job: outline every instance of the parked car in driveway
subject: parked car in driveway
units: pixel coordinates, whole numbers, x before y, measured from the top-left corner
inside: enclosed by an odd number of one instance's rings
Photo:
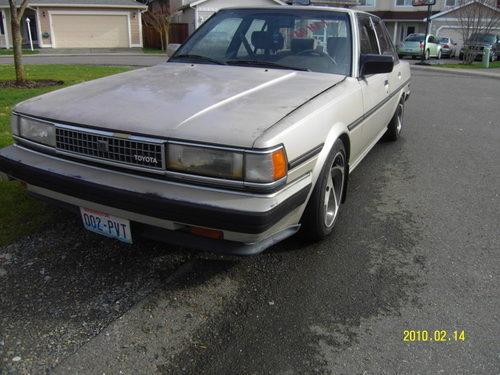
[[[485,47],[490,49],[490,61],[494,61],[500,58],[500,34],[488,33],[473,33],[470,37],[464,44],[460,52],[459,59],[463,60],[465,53],[470,52],[474,53],[476,60],[481,60],[484,52]]]
[[[238,8],[221,10],[203,24],[167,63],[85,83],[46,94],[17,105],[11,118],[15,144],[0,151],[0,169],[11,177],[26,182],[29,193],[62,204],[80,213],[84,228],[126,242],[144,236],[190,247],[243,255],[255,254],[296,233],[301,226],[310,239],[321,240],[332,232],[347,193],[348,177],[380,139],[397,140],[402,129],[405,103],[410,94],[410,71],[408,63],[399,61],[390,37],[382,21],[371,14],[342,8],[296,7],[277,6],[264,8]],[[318,47],[314,35],[322,33],[327,43]]]
[[[441,37],[443,38],[439,38],[439,43],[441,46],[441,53],[442,57],[446,57],[451,58],[456,57],[457,53],[457,43],[452,39],[448,37]]]
[[[414,59],[421,57],[424,49],[425,34],[416,33],[418,34],[410,34],[399,46],[398,50],[398,54],[400,58],[407,57],[411,57]],[[439,59],[442,57],[441,46],[436,36],[430,34],[427,36],[427,40],[425,54],[425,59],[427,60],[432,57]]]

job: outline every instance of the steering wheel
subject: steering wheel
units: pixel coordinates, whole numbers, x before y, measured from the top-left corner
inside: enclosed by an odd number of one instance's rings
[[[307,49],[309,50],[304,50],[297,53],[296,55],[299,56],[312,56],[325,57],[329,57],[329,55],[322,51],[319,51],[315,49]]]

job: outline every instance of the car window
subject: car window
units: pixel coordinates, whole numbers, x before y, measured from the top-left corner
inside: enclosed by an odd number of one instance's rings
[[[439,42],[444,44],[449,43],[449,39],[447,38],[441,38],[440,37]]]
[[[241,18],[227,18],[223,20],[202,37],[200,43],[198,43],[193,47],[189,53],[195,55],[200,55],[205,56],[210,55],[211,58],[218,59],[223,59],[227,52],[229,44],[230,43],[241,24],[242,20]]]
[[[197,60],[206,63],[217,63],[231,65],[294,69],[316,72],[352,75],[352,38],[350,18],[347,12],[286,9],[262,9],[229,9],[220,11],[201,26],[195,33],[176,53],[169,61],[178,62],[195,54]]]
[[[373,22],[375,27],[376,34],[379,42],[381,53],[385,55],[390,55],[394,57],[395,61],[398,61],[398,56],[396,51],[389,36],[386,28],[384,24],[381,20],[377,18],[373,18]]]
[[[362,14],[357,15],[358,20],[358,24],[360,37],[360,46],[361,54],[380,54],[376,37],[376,34],[369,16],[366,16]]]
[[[425,38],[425,35],[423,34],[410,34],[405,40],[405,42],[423,42]]]

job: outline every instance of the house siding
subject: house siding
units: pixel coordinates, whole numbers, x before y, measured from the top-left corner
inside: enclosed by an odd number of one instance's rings
[[[38,17],[40,30],[40,34],[42,37],[42,47],[53,47],[51,35],[47,38],[43,38],[43,34],[46,33],[51,34],[50,19],[49,11],[69,11],[73,12],[82,11],[82,15],[86,11],[106,12],[107,11],[113,12],[122,11],[127,12],[130,16],[130,30],[132,47],[142,46],[142,34],[139,19],[140,21],[140,11],[127,9],[115,8],[94,8],[90,7],[80,8],[70,7],[66,8],[62,7],[38,7]]]

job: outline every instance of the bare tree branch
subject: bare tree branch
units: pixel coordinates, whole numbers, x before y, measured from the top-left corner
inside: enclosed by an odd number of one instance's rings
[[[147,26],[152,27],[160,36],[161,44],[164,51],[168,44],[168,36],[170,25],[169,19],[170,15],[169,3],[166,1],[162,1],[158,0],[156,1],[150,2],[149,7],[147,12],[143,14],[143,23]]]

